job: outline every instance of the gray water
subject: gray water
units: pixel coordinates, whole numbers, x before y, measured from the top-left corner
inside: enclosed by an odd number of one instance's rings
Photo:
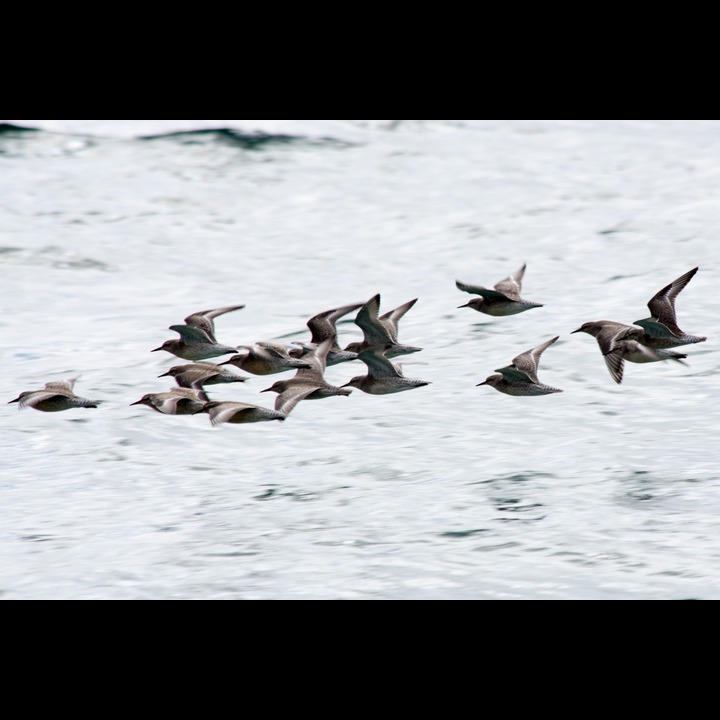
[[[0,133],[0,402],[56,379],[79,376],[76,393],[105,402],[97,409],[48,414],[0,404],[0,597],[7,599],[315,599],[643,599],[720,598],[720,489],[717,295],[720,218],[720,121],[324,121],[12,121]],[[244,302],[247,307],[216,320],[217,337],[227,344],[308,339],[306,319],[322,310],[367,300],[379,291],[385,311],[418,296],[418,303],[400,322],[400,340],[425,349],[402,359],[405,375],[431,381],[426,387],[382,398],[361,393],[299,404],[285,423],[210,427],[207,415],[172,418],[129,403],[172,386],[158,375],[183,360],[150,350],[176,335],[166,328],[194,311]],[[628,365],[620,387],[612,381],[593,337],[569,333],[588,320],[632,321],[648,316],[647,301],[659,289],[697,264],[701,269],[677,300],[679,325],[709,341],[684,348],[689,364]],[[543,354],[539,378],[565,392],[541,397],[510,397],[477,384],[516,355],[558,334],[561,339]],[[492,285],[527,262],[523,296],[546,306],[512,317],[492,318],[457,306],[470,300],[453,281]],[[271,405],[276,395],[258,393],[284,374],[209,389],[211,397]],[[328,368],[327,379],[339,385],[366,368],[355,362]],[[362,337],[353,321],[339,326],[342,345]]]

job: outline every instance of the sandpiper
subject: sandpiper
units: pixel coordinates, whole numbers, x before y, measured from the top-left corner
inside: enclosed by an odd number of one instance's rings
[[[387,351],[393,345],[387,344],[373,347],[362,351],[358,354],[358,358],[368,366],[368,375],[354,377],[347,383],[340,387],[355,387],[368,394],[381,395],[395,393],[429,385],[430,382],[404,377],[400,366],[391,362],[387,356]]]
[[[236,424],[262,422],[276,420],[284,421],[296,405],[313,391],[313,387],[294,387],[286,390],[277,397],[274,410],[246,403],[225,401],[213,401],[206,403],[200,412],[205,412],[209,414],[211,424],[228,423]]]
[[[162,414],[171,415],[188,415],[200,412],[208,400],[205,394],[192,388],[172,388],[169,392],[146,394],[139,400],[129,405],[146,405]]]
[[[505,316],[517,314],[544,305],[522,299],[520,295],[523,277],[526,269],[526,263],[512,275],[500,281],[491,289],[480,286],[470,285],[456,280],[456,288],[468,293],[482,296],[473,299],[458,308],[469,307],[479,312],[493,316]]]
[[[344,350],[351,352],[360,353],[365,350],[378,346],[386,346],[385,357],[391,357],[418,352],[421,348],[400,344],[398,340],[398,322],[411,307],[417,302],[417,297],[379,317],[380,294],[376,294],[362,306],[354,322],[364,331],[364,341],[350,343]]]
[[[688,355],[661,348],[656,349],[645,344],[645,333],[638,328],[611,321],[602,321],[585,322],[581,327],[571,333],[583,332],[595,337],[610,373],[616,383],[621,384],[623,377],[625,360],[636,363],[646,363],[667,360],[674,360],[680,362]]]
[[[680,292],[686,287],[699,268],[695,267],[678,278],[663,288],[651,298],[647,305],[652,315],[648,318],[635,321],[634,324],[642,327],[645,332],[645,336],[640,342],[656,350],[697,343],[705,341],[707,337],[689,335],[678,327],[675,306],[675,301]]]
[[[304,400],[320,399],[337,395],[346,396],[350,395],[352,390],[335,386],[327,382],[324,377],[324,372],[326,367],[328,355],[333,344],[333,338],[328,338],[313,349],[305,353],[301,359],[311,367],[298,369],[296,374],[292,379],[276,381],[272,386],[261,391],[281,393],[293,387],[312,387],[313,391]]]
[[[244,382],[249,378],[237,374],[217,364],[209,362],[200,362],[190,364],[175,366],[157,377],[173,376],[180,387],[199,389],[206,385]]]
[[[559,335],[550,340],[530,350],[515,357],[510,365],[495,370],[496,374],[490,376],[483,382],[476,386],[488,385],[503,393],[516,396],[536,396],[562,392],[562,390],[541,383],[538,378],[537,371],[542,353],[551,345],[556,342]]]
[[[77,378],[67,380],[48,382],[43,389],[39,390],[22,392],[16,399],[12,400],[7,404],[19,403],[19,410],[28,407],[44,412],[58,412],[78,407],[91,408],[97,408],[100,402],[80,397],[74,394],[73,388]]]
[[[244,307],[244,305],[238,305],[196,312],[185,318],[185,325],[175,324],[168,328],[180,334],[180,339],[165,341],[162,346],[156,348],[151,352],[160,351],[165,351],[187,360],[196,361],[237,352],[237,348],[218,343],[215,335],[214,318],[218,316]]]
[[[256,375],[266,375],[284,372],[291,369],[306,368],[311,367],[309,363],[301,359],[291,357],[287,348],[283,344],[267,342],[258,342],[253,345],[239,345],[236,349],[243,349],[244,353],[234,355],[228,360],[219,364],[224,365],[229,364]]]
[[[362,302],[325,311],[314,316],[306,323],[311,332],[311,343],[298,342],[292,343],[301,346],[296,350],[291,350],[290,354],[295,357],[302,357],[305,352],[312,349],[328,339],[332,339],[332,344],[327,355],[327,365],[329,366],[357,359],[357,353],[341,349],[338,343],[336,323],[338,319],[349,313],[363,306]]]

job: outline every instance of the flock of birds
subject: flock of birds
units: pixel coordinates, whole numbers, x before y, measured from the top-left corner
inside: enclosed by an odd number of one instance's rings
[[[353,387],[369,394],[381,395],[414,389],[431,383],[405,377],[401,366],[391,359],[423,349],[403,344],[398,340],[398,322],[418,302],[416,298],[380,316],[380,297],[379,293],[363,304],[353,304],[321,312],[306,322],[312,336],[308,342],[294,342],[289,345],[269,342],[232,346],[217,342],[214,319],[246,306],[236,305],[193,313],[169,329],[179,333],[179,339],[168,340],[153,350],[167,352],[190,363],[174,366],[158,377],[172,376],[178,385],[166,392],[146,394],[132,405],[145,405],[160,413],[172,415],[208,414],[212,423],[249,423],[285,419],[300,401],[350,395]],[[644,363],[671,360],[681,362],[688,356],[672,348],[704,341],[705,337],[686,334],[677,324],[675,300],[699,269],[695,267],[658,291],[648,302],[650,317],[629,325],[607,320],[587,322],[572,333],[584,332],[595,337],[613,380],[622,383],[625,362]],[[515,357],[509,365],[498,369],[477,386],[487,385],[508,395],[532,396],[563,392],[539,381],[537,373],[542,352],[558,340],[559,335]],[[526,268],[525,263],[517,272],[490,288],[455,281],[458,289],[477,296],[463,306],[494,317],[508,316],[544,306],[521,298],[522,281]],[[206,393],[205,386],[247,381],[247,376],[241,375],[225,366],[262,376],[295,370],[294,378],[279,380],[261,392],[278,393],[273,409],[243,402],[211,400]],[[56,412],[78,407],[96,408],[100,402],[74,395],[74,380],[48,382],[43,389],[23,392],[11,402],[45,412]],[[325,367],[358,359],[367,366],[367,374],[356,376],[340,387],[325,380]],[[364,340],[339,347],[336,322],[357,309],[355,324],[363,330]],[[209,359],[231,354],[229,359],[217,364]]]

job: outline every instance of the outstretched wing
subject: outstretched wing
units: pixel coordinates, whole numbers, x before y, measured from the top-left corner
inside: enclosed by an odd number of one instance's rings
[[[311,342],[318,344],[329,338],[336,342],[337,335],[336,322],[338,319],[349,313],[362,307],[363,303],[359,303],[333,309],[317,314],[308,321],[307,325],[311,332]]]
[[[286,416],[292,411],[297,404],[321,386],[315,385],[303,385],[299,386],[291,386],[278,395],[275,402],[275,410]]]
[[[216,342],[214,324],[213,319],[219,316],[232,311],[244,308],[244,304],[234,306],[228,306],[220,308],[201,311],[192,314],[185,318],[185,323],[189,326],[195,327],[204,331],[213,342]]]
[[[495,371],[500,372],[504,375],[509,374],[514,374],[519,377],[523,377],[535,383],[539,383],[537,372],[541,355],[547,348],[558,340],[559,335],[550,340],[514,358],[511,366]]]
[[[526,268],[526,264],[523,264],[520,269],[510,276],[500,281],[494,286],[495,290],[502,293],[512,300],[519,301],[522,285],[522,281]]]
[[[369,345],[382,345],[395,342],[389,335],[386,327],[381,323],[379,318],[380,294],[376,294],[362,306],[357,315],[355,322],[363,331],[365,340]]]
[[[383,323],[394,342],[397,342],[398,324],[399,320],[412,308],[417,301],[417,297],[381,316],[379,320]]]
[[[202,329],[194,326],[186,325],[173,325],[168,328],[178,333],[185,342],[198,343],[196,342],[212,344],[216,342]]]
[[[653,318],[666,327],[674,334],[679,336],[683,334],[682,330],[678,327],[675,308],[675,301],[678,295],[686,286],[697,272],[699,268],[695,267],[678,278],[660,290],[647,304]]]
[[[489,289],[482,286],[469,285],[456,280],[456,287],[461,290],[468,293],[479,295],[488,300],[493,301],[499,301],[519,299],[519,294],[515,297],[497,289]],[[497,284],[502,286],[502,283]]]

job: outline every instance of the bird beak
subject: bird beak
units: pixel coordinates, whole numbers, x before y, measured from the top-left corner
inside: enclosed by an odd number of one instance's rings
[[[143,401],[141,400],[135,402],[130,404],[130,406],[134,405],[143,404]]]
[[[169,376],[170,374],[169,370],[168,372],[162,374],[157,377],[162,377]]]
[[[574,334],[582,331],[582,329],[580,328],[578,329],[573,331],[569,334]]]
[[[267,388],[265,389],[260,391],[261,393],[263,392],[267,392],[272,390],[272,388]]]
[[[159,351],[164,349],[161,347],[157,347],[159,348],[156,348],[152,350],[150,351],[153,352]]]
[[[480,383],[479,383],[475,386],[480,386],[489,384],[485,381]]]
[[[14,403],[19,402],[20,398],[19,397],[15,399],[8,402],[7,404],[11,404]]]
[[[468,307],[469,305],[469,303],[466,303],[466,304],[460,306],[456,306],[458,307],[459,310],[459,308]]]

